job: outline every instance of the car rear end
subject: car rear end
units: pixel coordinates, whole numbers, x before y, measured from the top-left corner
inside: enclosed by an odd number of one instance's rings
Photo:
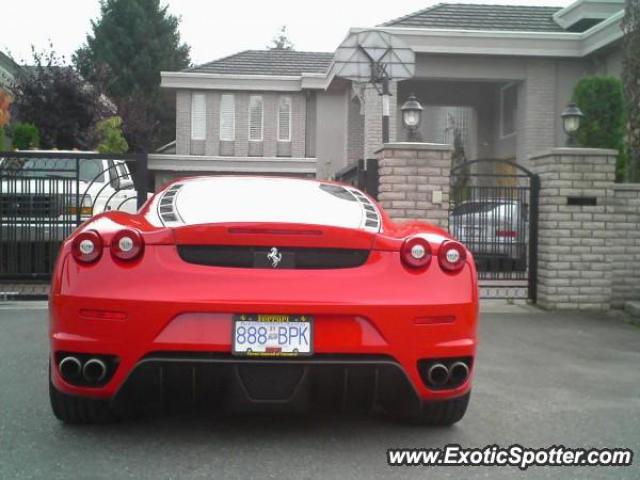
[[[52,381],[55,388],[65,394],[128,403],[152,402],[176,397],[191,405],[197,404],[292,410],[309,406],[339,408],[354,406],[368,410],[378,405],[396,413],[414,413],[426,402],[464,397],[469,391],[476,344],[477,293],[475,269],[470,254],[440,231],[409,228],[402,237],[375,229],[286,222],[230,222],[159,227],[120,212],[98,216],[65,245],[52,287],[51,304]]]

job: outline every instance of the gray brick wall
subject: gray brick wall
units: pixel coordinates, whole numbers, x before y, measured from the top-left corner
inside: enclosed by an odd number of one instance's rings
[[[208,133],[211,132],[219,132],[219,123],[220,94],[217,92],[208,92],[206,98],[206,116],[207,132],[205,148],[205,155],[216,156],[214,155],[219,155],[220,147],[219,134]]]
[[[176,153],[182,155],[190,154],[191,128],[191,92],[188,90],[178,90],[176,94]]]
[[[364,88],[364,154],[366,158],[374,158],[376,152],[382,145],[382,98],[375,87],[368,85]],[[390,90],[391,94],[390,101],[390,117],[389,138],[390,142],[394,142],[396,138],[397,108],[397,82],[390,82]]]
[[[430,222],[447,229],[448,222],[449,186],[452,153],[450,145],[389,143],[377,152],[379,163],[379,202],[393,220],[421,220]],[[433,202],[434,192],[442,192],[442,201],[437,203]]]
[[[347,152],[348,162],[351,163],[360,159],[364,158],[364,118],[360,101],[356,96],[349,101],[347,128]]]
[[[526,73],[526,81],[520,85],[518,111],[522,113],[519,117],[518,128],[518,150],[517,154],[519,161],[526,164],[526,160],[532,155],[555,146],[556,98],[556,64],[553,60],[532,59],[527,62]]]
[[[560,148],[531,158],[532,170],[539,174],[541,186],[539,210],[538,269],[538,302],[542,307],[556,309],[580,309],[607,310],[611,304],[613,275],[611,257],[613,224],[618,223],[615,214],[614,188],[616,152],[609,150]],[[590,197],[596,199],[596,206],[580,206],[568,205],[568,197]]]
[[[609,247],[612,266],[612,297],[611,302],[613,307],[622,307],[627,300],[640,300],[640,184],[615,184],[613,192],[613,214],[607,218],[608,228],[611,234]]]

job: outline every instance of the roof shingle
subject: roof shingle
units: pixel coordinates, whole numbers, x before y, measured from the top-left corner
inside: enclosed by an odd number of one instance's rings
[[[326,73],[333,59],[333,52],[305,52],[289,50],[273,50],[247,50],[204,64],[186,69],[185,72],[242,75],[265,75],[288,76],[299,76],[303,73]]]
[[[564,32],[564,31],[554,20],[552,15],[561,9],[560,7],[501,5],[442,3],[387,22],[381,26],[441,29],[476,30],[507,31]]]

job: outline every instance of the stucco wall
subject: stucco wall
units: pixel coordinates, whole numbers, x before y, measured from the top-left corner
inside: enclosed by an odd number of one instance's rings
[[[346,166],[347,150],[346,138],[347,134],[348,110],[348,91],[331,91],[319,92],[317,96],[317,137],[316,154],[318,161],[319,176],[326,177]]]

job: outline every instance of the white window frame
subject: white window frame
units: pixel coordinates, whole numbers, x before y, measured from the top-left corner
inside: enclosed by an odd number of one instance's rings
[[[251,142],[262,142],[264,137],[264,98],[260,95],[250,95],[248,105],[248,140]],[[260,130],[260,134],[259,138],[252,138],[252,107],[255,100],[260,102],[261,109]]]
[[[191,140],[205,140],[207,131],[206,120],[206,95],[203,93],[199,93],[193,92],[191,98]],[[201,107],[201,111],[198,109],[195,107]]]
[[[292,134],[292,99],[289,95],[280,97],[278,102],[277,119],[278,124],[277,129],[277,142],[291,142]],[[287,131],[285,136],[283,137],[282,132],[281,117],[281,113],[280,109],[283,102],[288,105],[288,126]]]
[[[518,87],[518,83],[514,82],[510,82],[500,87],[500,97],[499,112],[500,126],[499,124],[500,132],[500,138],[503,139],[511,137],[517,134],[517,115]],[[511,88],[515,88],[516,102],[516,109],[513,120],[513,131],[505,133],[504,102],[505,104],[505,92]]]
[[[220,141],[235,141],[236,133],[236,126],[235,103],[235,94],[222,94],[220,97],[220,107],[219,130],[219,137]],[[230,135],[225,136],[222,126],[223,126],[223,116],[226,112],[223,108],[224,99],[225,97],[229,99],[231,107],[231,131]]]

